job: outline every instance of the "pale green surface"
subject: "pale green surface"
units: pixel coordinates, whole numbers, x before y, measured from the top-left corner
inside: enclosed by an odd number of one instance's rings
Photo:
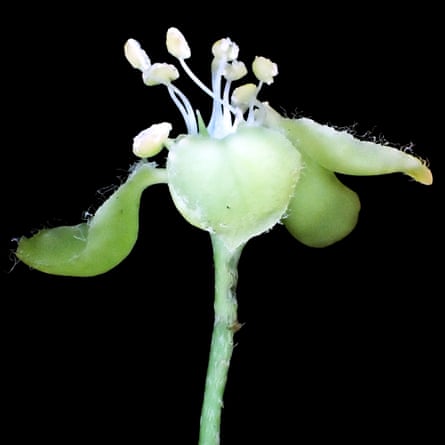
[[[200,228],[219,235],[232,249],[274,226],[281,218],[285,211],[299,176],[301,164],[300,155],[293,145],[279,132],[259,127],[242,127],[237,132],[222,139],[214,139],[200,135],[184,137],[170,147],[167,165],[169,189],[176,206],[187,221]]]
[[[288,215],[283,221],[290,233],[301,242],[312,247],[324,247],[339,241],[351,232],[357,223],[360,207],[360,202],[357,194],[341,183],[333,172],[327,170],[310,160],[305,158],[305,167],[289,205]]]
[[[301,150],[322,166],[328,170],[344,174],[365,176],[370,175],[378,175],[398,172],[407,174],[419,182],[428,185],[432,183],[432,176],[430,171],[422,160],[402,150],[368,141],[362,141],[345,131],[339,131],[329,126],[320,124],[310,119],[302,118],[298,119],[283,119],[282,124],[285,129],[290,140]]]
[[[125,183],[120,186],[99,208],[90,221],[74,226],[65,226],[41,230],[31,238],[20,238],[16,254],[18,258],[31,267],[40,271],[56,275],[83,276],[93,276],[106,272],[118,264],[128,255],[137,239],[139,222],[139,211],[140,199],[142,191],[149,186],[166,180],[165,170],[154,168],[152,164],[140,162],[135,168]]]
[[[239,246],[234,252],[228,250],[225,242],[217,236],[211,235],[212,242],[215,274],[215,292],[214,309],[215,317],[205,388],[204,398],[201,415],[199,445],[218,445],[220,441],[220,432],[221,416],[223,405],[223,396],[227,380],[229,368],[234,346],[233,336],[240,326],[237,319],[237,311],[236,288],[238,276],[237,266],[243,247]]]
[[[301,242],[312,247],[323,247],[333,244],[348,235],[354,228],[357,222],[360,209],[360,202],[357,194],[341,183],[334,173],[368,176],[395,173],[405,173],[417,181],[427,185],[432,184],[432,174],[424,161],[410,154],[392,147],[366,141],[362,141],[345,131],[339,131],[326,125],[322,125],[310,119],[304,118],[296,119],[284,118],[269,106],[265,106],[264,122],[269,127],[281,130],[289,139],[301,154],[303,167],[300,177],[289,205],[287,214],[283,221],[290,233]]]

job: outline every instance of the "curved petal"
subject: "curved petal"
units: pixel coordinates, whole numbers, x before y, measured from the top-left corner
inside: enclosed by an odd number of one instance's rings
[[[426,185],[432,184],[432,173],[423,161],[414,156],[394,148],[370,142],[360,141],[347,132],[339,131],[306,118],[298,119],[284,118],[265,102],[260,110],[263,123],[269,127],[282,130],[301,153],[305,165],[288,208],[288,216],[282,220],[290,232],[303,243],[315,247],[323,247],[339,241],[352,231],[357,222],[360,206],[358,196],[339,181],[334,172],[355,175],[374,175],[398,172],[406,173],[417,181]]]
[[[427,185],[432,184],[432,173],[421,159],[395,148],[371,142],[359,140],[346,131],[339,131],[331,127],[320,124],[310,119],[302,118],[300,119],[283,119],[282,123],[293,143],[323,167],[329,170],[350,175],[375,175],[399,172],[407,174],[420,183]]]
[[[42,230],[30,238],[22,237],[19,241],[16,256],[27,265],[40,271],[55,275],[78,276],[92,276],[104,273],[111,269],[118,264],[129,254],[137,240],[140,198],[143,190],[149,186],[158,183],[166,182],[166,174],[164,169],[158,169],[151,163],[142,162],[137,164],[128,178],[98,209],[93,217],[87,222],[72,226],[64,226]]]
[[[290,202],[287,215],[283,222],[286,227],[293,236],[301,242],[311,247],[324,247],[339,241],[350,233],[356,225],[360,208],[360,202],[357,194],[341,183],[335,174],[321,167],[309,159],[305,159],[305,166],[302,172],[293,197]]]

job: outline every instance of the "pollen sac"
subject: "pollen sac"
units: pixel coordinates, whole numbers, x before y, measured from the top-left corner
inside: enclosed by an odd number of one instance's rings
[[[224,38],[215,42],[212,47],[212,53],[216,59],[224,59],[228,61],[236,60],[239,53],[239,49],[238,45],[228,38]]]
[[[162,150],[172,128],[172,124],[165,122],[157,124],[154,124],[147,129],[139,133],[133,140],[133,153],[140,158],[146,158],[154,156]]]
[[[252,65],[252,69],[257,79],[267,84],[273,83],[273,79],[278,73],[278,68],[276,64],[271,61],[271,60],[261,56],[257,56],[254,61]]]
[[[246,75],[247,73],[247,69],[244,63],[240,61],[234,61],[231,63],[226,65],[225,67],[224,74],[225,78],[231,81],[235,81],[240,79]]]
[[[191,51],[189,46],[185,38],[181,32],[176,28],[173,27],[168,29],[167,33],[166,42],[168,52],[175,57],[179,59],[188,59],[191,55]]]
[[[170,64],[164,63],[155,63],[147,70],[143,72],[143,77],[144,83],[148,86],[152,86],[162,84],[168,84],[175,80],[179,77],[179,73],[175,66]]]
[[[141,71],[145,71],[150,67],[151,63],[149,58],[145,51],[141,47],[138,41],[134,39],[129,39],[126,43],[124,47],[124,52],[127,59],[132,66],[137,69]]]
[[[234,105],[242,110],[246,110],[256,98],[257,91],[257,87],[254,83],[249,83],[236,88],[233,92],[231,100]]]

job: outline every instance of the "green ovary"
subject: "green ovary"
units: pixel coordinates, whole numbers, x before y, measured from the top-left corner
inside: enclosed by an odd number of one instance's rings
[[[312,247],[324,247],[339,241],[350,233],[354,228],[357,222],[360,209],[360,202],[357,194],[341,183],[335,174],[321,167],[307,159],[299,181],[296,187],[295,193],[289,204],[288,214],[283,221],[290,233],[301,242]]]

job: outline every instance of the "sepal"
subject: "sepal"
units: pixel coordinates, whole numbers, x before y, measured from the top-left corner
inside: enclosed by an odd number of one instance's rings
[[[154,164],[141,161],[133,168],[128,178],[98,209],[92,218],[86,222],[72,226],[66,226],[44,229],[29,238],[23,237],[19,240],[16,255],[21,261],[33,268],[46,273],[57,275],[86,277],[98,275],[108,271],[125,259],[131,251],[136,241],[138,233],[140,200],[142,192],[150,185],[166,182],[165,170],[156,168]]]

